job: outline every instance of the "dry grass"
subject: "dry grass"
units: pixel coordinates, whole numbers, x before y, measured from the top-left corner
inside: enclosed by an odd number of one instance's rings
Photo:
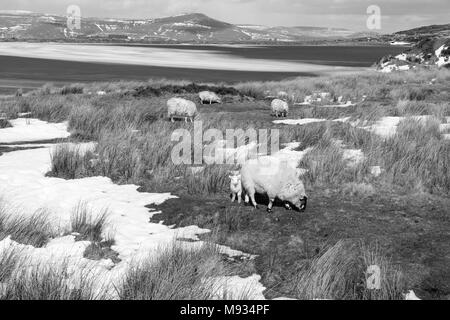
[[[8,208],[0,202],[0,241],[9,236],[10,236],[12,240],[22,244],[31,245],[35,247],[42,247],[55,235],[48,220],[48,216],[45,210],[39,210],[31,215],[25,215],[12,208]]]
[[[295,276],[294,285],[294,291],[298,299],[308,299],[367,300],[396,300],[403,299],[402,295],[405,290],[401,272],[398,270],[382,255],[377,247],[370,247],[360,244],[359,245],[346,241],[340,241],[324,250],[322,254],[312,260],[299,274]],[[368,266],[377,265],[381,270],[380,277],[380,289],[368,289],[366,283]]]
[[[211,244],[205,244],[198,248],[188,248],[181,243],[175,242],[172,245],[159,249],[157,254],[142,263],[132,266],[127,273],[123,282],[116,288],[121,299],[126,300],[208,300],[221,297],[225,298],[223,291],[223,287],[208,279],[222,275],[226,275],[226,268],[216,246]],[[231,299],[245,299],[245,293],[243,296],[235,297],[227,296]]]
[[[71,269],[67,262],[60,265],[41,265],[18,268],[5,284],[0,296],[0,300],[89,300],[102,299],[101,294],[94,291],[93,285],[94,281],[92,275],[88,270],[81,272],[79,278],[75,281],[71,283],[68,278],[71,274]]]
[[[109,242],[113,241],[110,235],[106,240],[104,235],[108,220],[108,216],[109,214],[107,209],[102,210],[98,213],[94,214],[92,210],[88,208],[88,206],[86,203],[80,202],[72,211],[70,223],[71,225],[70,229],[70,233],[78,233],[77,240],[80,241],[84,241],[101,242],[104,240]]]

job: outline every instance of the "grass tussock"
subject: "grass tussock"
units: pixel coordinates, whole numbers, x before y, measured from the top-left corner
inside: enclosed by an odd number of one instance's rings
[[[294,284],[294,290],[296,297],[300,299],[375,300],[401,300],[405,291],[404,283],[402,277],[402,273],[393,266],[388,259],[381,255],[379,248],[357,244],[345,241],[339,241],[334,245],[325,250],[322,254],[315,258],[295,277]],[[380,268],[380,285],[379,289],[372,289],[368,288],[367,283],[368,276],[366,273],[369,267],[375,265]]]
[[[181,243],[175,241],[172,245],[159,249],[157,254],[139,264],[132,266],[127,273],[123,281],[117,288],[118,293],[121,299],[126,300],[208,300],[222,297],[227,294],[225,289],[210,279],[213,277],[226,274],[226,268],[216,246],[211,244],[205,244],[197,248],[187,248]]]
[[[67,179],[73,179],[81,177],[86,175],[86,171],[88,167],[88,161],[79,146],[68,144],[60,144],[55,147],[52,151],[51,156],[51,170],[49,175],[52,176]]]
[[[2,129],[12,127],[11,123],[5,118],[2,117],[0,113],[0,129]]]
[[[54,235],[54,233],[49,222],[47,213],[43,210],[39,210],[31,215],[25,215],[10,208],[6,208],[5,206],[0,204],[0,241],[9,236],[10,236],[12,240],[22,244],[29,245],[36,247],[43,247]]]
[[[20,258],[18,250],[14,248],[9,248],[2,250],[0,253],[0,283],[3,283],[9,280],[17,266]],[[1,292],[0,295],[1,297]]]
[[[89,300],[102,299],[101,294],[95,291],[93,285],[95,281],[90,270],[80,271],[76,278],[70,279],[73,275],[73,269],[69,267],[68,263],[64,263],[60,265],[46,265],[42,264],[16,270],[4,285],[3,289],[0,295],[0,300]]]
[[[83,90],[83,86],[74,84],[74,85],[65,86],[61,89],[60,93],[61,95],[76,94],[82,94],[84,89]]]
[[[91,209],[89,209],[87,203],[80,202],[73,210],[71,215],[70,226],[70,233],[74,233],[78,234],[77,239],[79,241],[86,241],[101,242],[104,240],[109,242],[112,241],[112,237],[106,237],[109,239],[104,239],[105,237],[104,235],[108,220],[108,210],[103,210],[96,214],[95,215]]]

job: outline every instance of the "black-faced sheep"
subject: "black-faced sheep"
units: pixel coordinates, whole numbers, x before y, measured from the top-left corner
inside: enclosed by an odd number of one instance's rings
[[[167,101],[168,112],[168,116],[173,123],[175,118],[179,118],[184,119],[186,123],[188,118],[192,122],[197,112],[196,106],[194,102],[184,99],[180,98],[172,98]]]
[[[245,196],[245,202],[248,203],[250,199],[252,204],[256,209],[257,205],[255,198],[255,193],[262,194],[266,194],[269,198],[269,203],[267,211],[271,213],[273,204],[276,198],[283,201],[286,209],[292,210],[292,206],[299,211],[306,210],[307,198],[303,182],[299,178],[296,169],[283,162],[272,161],[270,157],[261,157],[261,158],[250,160],[242,166],[241,173],[242,185]]]
[[[273,115],[276,117],[282,116],[287,117],[289,110],[289,108],[288,103],[282,100],[278,99],[274,99],[271,104],[272,115]]]

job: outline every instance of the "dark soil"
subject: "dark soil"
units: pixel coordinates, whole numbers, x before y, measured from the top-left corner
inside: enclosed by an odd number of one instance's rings
[[[257,210],[243,204],[232,204],[226,195],[205,198],[185,196],[167,201],[158,207],[163,212],[153,216],[152,221],[163,220],[165,224],[179,227],[195,225],[216,230],[219,243],[249,253],[258,255],[255,261],[255,271],[262,276],[262,282],[268,288],[265,293],[267,298],[286,296],[292,296],[290,275],[296,273],[304,262],[320,253],[324,245],[336,243],[338,239],[350,239],[378,244],[394,264],[398,265],[406,276],[408,285],[421,299],[450,299],[450,232],[449,201],[423,197],[389,194],[380,194],[369,198],[343,197],[337,192],[321,189],[311,191],[306,212],[287,211],[282,207],[275,207],[271,214],[266,213],[266,206],[261,204]]]

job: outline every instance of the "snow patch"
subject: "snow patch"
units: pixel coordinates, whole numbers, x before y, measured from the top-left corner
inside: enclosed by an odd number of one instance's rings
[[[47,140],[62,138],[66,138],[70,136],[70,134],[67,130],[67,122],[61,123],[50,123],[36,119],[24,118],[17,118],[19,119],[9,120],[12,127],[3,129],[0,130],[0,143],[4,143],[25,142]]]

